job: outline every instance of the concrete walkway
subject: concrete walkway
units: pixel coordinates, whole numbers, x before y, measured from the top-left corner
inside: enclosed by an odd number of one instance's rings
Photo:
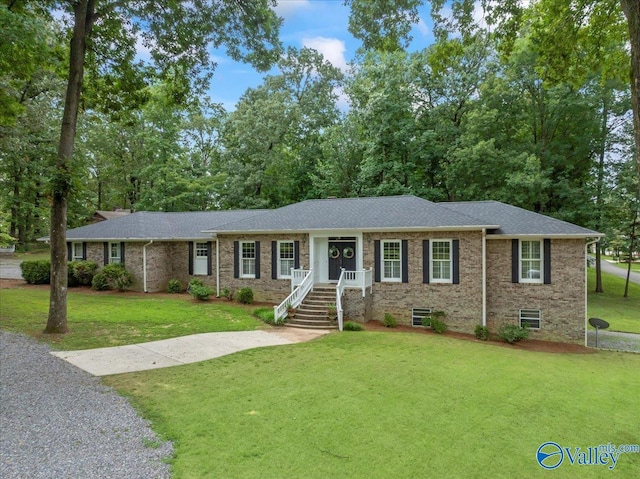
[[[280,328],[268,331],[256,331],[205,333],[139,344],[75,351],[55,351],[50,353],[96,376],[102,376],[148,370],[192,363],[211,359],[248,349],[270,346],[291,344],[311,340],[331,332],[327,330],[301,330],[290,328]]]

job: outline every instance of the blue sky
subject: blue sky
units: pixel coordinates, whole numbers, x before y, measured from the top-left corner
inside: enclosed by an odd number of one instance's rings
[[[275,12],[284,20],[279,34],[284,45],[297,48],[308,47],[316,49],[323,54],[326,59],[345,72],[349,64],[361,43],[348,32],[349,9],[343,5],[343,0],[280,0]],[[257,72],[249,65],[235,62],[224,55],[224,50],[214,52],[218,65],[211,83],[210,94],[212,100],[222,104],[228,111],[235,109],[235,105],[247,88],[259,86],[266,74]],[[424,48],[433,42],[433,37],[428,9],[423,9],[421,13],[421,21],[412,30],[413,40],[410,49],[415,50]]]

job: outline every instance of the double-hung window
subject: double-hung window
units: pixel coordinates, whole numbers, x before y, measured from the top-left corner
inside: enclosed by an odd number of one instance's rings
[[[278,241],[278,278],[291,278],[291,271],[295,266],[295,247],[293,241]]]
[[[122,262],[121,253],[121,242],[109,242],[109,264],[119,264]]]
[[[431,274],[430,281],[434,283],[452,283],[452,240],[431,240],[431,261],[430,270]]]
[[[528,241],[530,240],[522,240],[520,243],[520,282],[527,283],[543,283],[543,268],[542,241],[538,240]]]
[[[83,243],[81,242],[73,242],[72,245],[72,260],[75,261],[83,260],[84,259],[83,250]]]
[[[240,242],[240,268],[241,266],[240,275],[242,277],[251,278],[255,278],[256,254],[256,242]]]
[[[402,255],[401,240],[385,240],[381,242],[382,244],[382,281],[394,282],[398,282],[402,281]]]

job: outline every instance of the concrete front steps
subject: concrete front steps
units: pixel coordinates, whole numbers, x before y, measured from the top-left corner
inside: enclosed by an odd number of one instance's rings
[[[292,327],[308,329],[338,329],[337,321],[328,319],[328,305],[335,305],[336,297],[336,293],[335,286],[327,285],[320,286],[316,285],[297,309],[293,318],[288,318],[286,324]]]

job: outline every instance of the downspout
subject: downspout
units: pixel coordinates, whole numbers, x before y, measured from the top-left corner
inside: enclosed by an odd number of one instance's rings
[[[585,244],[585,269],[584,290],[585,312],[584,324],[585,324],[584,342],[584,346],[587,347],[588,345],[588,338],[587,334],[588,330],[587,326],[588,306],[588,283],[588,270],[587,263],[588,253],[588,249],[590,245],[598,243],[602,237],[598,237],[596,240],[589,242]]]
[[[146,294],[148,292],[147,287],[147,263],[146,248],[152,244],[153,244],[153,240],[151,240],[151,241],[143,246],[143,289]]]
[[[482,231],[482,326],[486,328],[487,322],[487,280],[486,268],[487,264],[486,259],[486,228],[483,228]]]
[[[220,297],[220,279],[219,258],[219,241],[216,235],[217,234],[213,234],[213,238],[215,239],[216,245],[216,297]]]

